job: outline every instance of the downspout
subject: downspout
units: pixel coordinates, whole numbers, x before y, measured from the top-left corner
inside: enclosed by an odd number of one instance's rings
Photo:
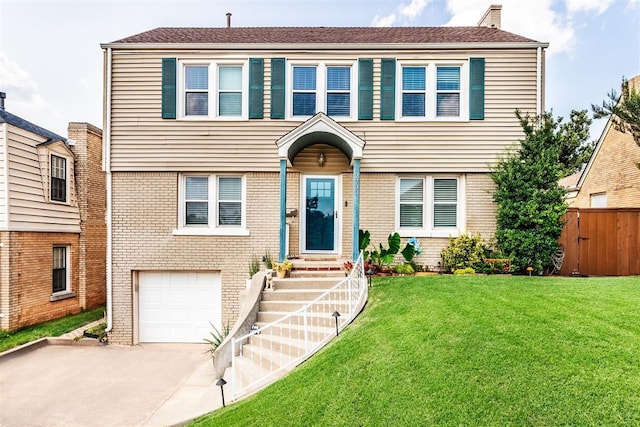
[[[110,163],[110,138],[111,116],[111,96],[112,62],[112,49],[107,47],[106,68],[105,79],[106,83],[105,100],[105,127],[104,131],[105,139],[104,148],[105,146],[104,157],[104,165],[106,176],[106,220],[107,236],[106,259],[106,295],[107,323],[106,332],[110,332],[113,326],[112,289],[112,179]]]
[[[542,93],[541,95],[542,87],[542,47],[537,47],[536,70],[536,115],[542,115]]]

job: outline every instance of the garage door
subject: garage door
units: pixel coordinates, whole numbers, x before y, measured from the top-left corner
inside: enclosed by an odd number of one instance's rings
[[[204,338],[210,337],[211,328],[209,321],[219,330],[221,329],[221,281],[219,273],[211,272],[163,272],[139,272],[139,342],[185,342],[202,343]]]

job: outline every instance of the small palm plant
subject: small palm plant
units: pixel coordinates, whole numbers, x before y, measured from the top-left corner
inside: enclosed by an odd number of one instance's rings
[[[209,353],[213,363],[215,366],[215,353],[217,349],[229,334],[230,330],[229,322],[227,321],[226,325],[224,325],[222,331],[219,331],[209,320],[209,323],[212,329],[210,332],[210,338],[204,338],[204,341],[209,344],[209,348],[207,349],[207,353]]]

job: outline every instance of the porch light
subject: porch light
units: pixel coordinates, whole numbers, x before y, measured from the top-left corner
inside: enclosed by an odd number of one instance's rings
[[[225,404],[223,385],[224,386],[227,382],[222,377],[217,380],[215,385],[220,387],[222,400],[223,407],[227,406]]]
[[[340,317],[340,313],[338,311],[334,311],[333,315],[331,316],[335,318],[336,328],[336,335],[337,337],[339,333],[338,330],[338,317]]]
[[[324,153],[322,152],[321,151],[318,155],[317,161],[319,166],[322,167],[323,167],[326,161],[326,157]]]

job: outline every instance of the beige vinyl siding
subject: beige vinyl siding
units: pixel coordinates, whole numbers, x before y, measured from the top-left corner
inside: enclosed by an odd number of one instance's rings
[[[3,122],[0,126],[0,230],[7,228],[8,222],[7,212],[8,210],[8,203],[7,194],[8,190],[7,185],[7,152],[6,148],[7,144],[6,135],[6,131],[7,125]]]
[[[67,176],[68,180],[67,193],[68,203],[62,203],[48,202],[49,163],[48,158],[38,154],[37,145],[46,139],[13,126],[9,126],[7,134],[8,148],[9,228],[14,231],[29,231],[80,232],[80,221],[73,180],[74,172],[73,156],[66,150],[51,144],[46,151],[55,154],[66,157]]]
[[[445,172],[487,172],[503,149],[522,137],[521,129],[514,115],[514,109],[536,113],[536,49],[524,49],[437,51],[404,51],[399,53],[387,51],[301,52],[247,52],[241,56],[265,58],[265,119],[240,121],[200,120],[161,120],[161,61],[163,57],[207,60],[228,57],[230,53],[210,51],[138,51],[114,50],[112,57],[111,163],[113,171],[159,171],[164,170],[187,171],[209,170],[228,171],[278,171],[279,165],[275,141],[299,125],[300,121],[269,119],[270,58],[285,57],[289,60],[319,60],[374,58],[374,121],[345,121],[340,123],[366,142],[361,169],[368,172],[418,171]],[[380,60],[385,57],[406,60],[465,60],[471,57],[482,57],[486,60],[485,83],[485,120],[477,121],[400,122],[379,120],[380,96]]]

